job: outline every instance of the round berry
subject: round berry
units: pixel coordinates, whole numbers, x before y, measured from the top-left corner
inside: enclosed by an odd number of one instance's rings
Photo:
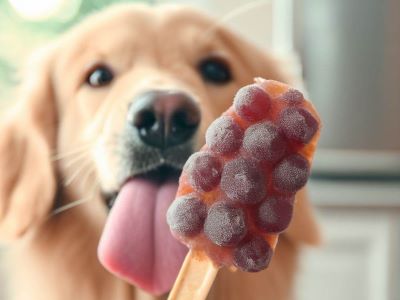
[[[192,236],[199,233],[202,229],[207,212],[206,206],[201,200],[196,197],[192,195],[186,195],[178,198],[172,203],[167,212],[167,223],[169,224],[171,231],[184,236]]]
[[[257,272],[267,268],[273,255],[273,251],[269,245],[264,239],[259,236],[254,236],[239,245],[233,252],[233,262],[236,267],[243,271],[250,272]]]
[[[304,97],[302,93],[296,89],[290,88],[289,90],[282,94],[279,98],[284,101],[288,102],[290,104],[300,104],[304,101]]]
[[[223,154],[229,154],[235,152],[241,145],[243,137],[243,130],[231,117],[227,116],[222,116],[212,122],[206,132],[206,143],[211,150],[218,153]]]
[[[269,122],[261,123],[251,126],[246,130],[243,142],[243,148],[254,157],[259,160],[267,161],[272,163],[282,158],[285,153],[286,149],[286,144],[285,137],[281,134],[276,126]]]
[[[186,164],[184,168],[188,175],[189,181],[192,186],[199,192],[206,192],[210,191],[214,188],[219,184],[222,170],[222,165],[218,158],[212,154],[207,152],[197,152],[190,157]]]
[[[291,107],[286,109],[281,113],[279,121],[280,126],[287,137],[294,140],[305,144],[309,142],[318,130],[318,123],[316,119],[306,110],[302,108]]]
[[[246,204],[254,204],[260,202],[266,194],[265,179],[262,172],[254,162],[241,158],[240,158],[229,161],[224,167],[221,179],[221,188],[230,199]]]
[[[290,156],[289,156],[278,163],[273,172],[272,177],[273,182],[275,187],[280,191],[284,192],[293,193],[297,191],[305,185],[307,181],[310,174],[310,169],[308,161],[300,155],[295,154]]]
[[[255,84],[251,84],[241,88],[237,93],[234,98],[234,106],[235,110],[239,116],[248,121],[258,121],[266,117],[268,113],[269,109],[271,105],[271,100],[268,94],[260,87]]]
[[[233,246],[239,243],[247,233],[247,228],[245,220],[245,215],[242,209],[225,202],[217,202],[210,207],[204,225],[204,234],[215,244],[221,246]]]
[[[271,233],[279,233],[287,228],[292,218],[293,210],[293,197],[286,198],[284,197],[267,198],[267,199],[261,203],[257,210],[256,221],[259,228],[266,232]]]

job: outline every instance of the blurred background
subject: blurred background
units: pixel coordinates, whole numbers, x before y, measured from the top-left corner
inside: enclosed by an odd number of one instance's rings
[[[291,72],[304,80],[304,86],[321,114],[324,124],[320,145],[314,165],[309,190],[317,211],[324,237],[324,244],[319,248],[305,251],[297,287],[297,299],[304,300],[322,299],[327,300],[375,300],[400,299],[400,164],[400,0],[287,0],[255,1],[237,0],[155,1],[130,1],[154,4],[170,2],[196,6],[215,16],[262,48],[274,52],[289,67]],[[62,33],[85,16],[117,1],[107,0],[0,0],[0,104],[13,100],[15,88],[20,80],[18,70],[33,49]],[[0,274],[0,298],[5,274]]]

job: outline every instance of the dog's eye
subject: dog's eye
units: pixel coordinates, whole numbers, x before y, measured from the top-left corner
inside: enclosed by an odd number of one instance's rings
[[[102,65],[104,66],[98,66],[91,71],[88,76],[86,80],[86,83],[93,87],[99,87],[104,86],[108,84],[112,81],[114,77],[113,73],[109,67]]]
[[[211,83],[220,85],[225,84],[231,81],[232,77],[230,68],[226,62],[219,58],[208,58],[200,62],[198,69],[204,81]]]

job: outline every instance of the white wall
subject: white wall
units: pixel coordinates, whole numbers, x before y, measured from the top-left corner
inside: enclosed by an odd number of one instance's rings
[[[254,43],[263,48],[272,46],[272,1],[267,0],[263,1],[230,0],[201,0],[197,1],[189,0],[177,0],[173,1],[169,0],[159,0],[155,3],[176,3],[185,4],[199,8],[216,17],[219,21],[224,20],[223,23],[245,36]]]

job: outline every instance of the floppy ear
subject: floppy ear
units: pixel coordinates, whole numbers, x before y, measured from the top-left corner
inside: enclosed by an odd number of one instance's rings
[[[284,234],[292,241],[296,243],[303,243],[311,245],[319,245],[321,242],[321,235],[317,220],[316,219],[314,210],[309,198],[306,187],[298,192],[296,196],[296,199],[293,218],[288,228]]]
[[[215,31],[222,41],[224,45],[228,46],[230,52],[234,55],[235,63],[240,67],[235,73],[239,75],[237,79],[241,82],[244,81],[251,82],[256,77],[262,77],[266,79],[272,79],[296,85],[299,81],[292,67],[286,64],[281,62],[281,58],[267,51],[263,51],[248,41],[243,37],[223,27],[217,27]],[[211,34],[208,38],[212,38]]]
[[[54,50],[49,48],[35,55],[28,67],[21,88],[19,98],[13,107],[3,115],[0,124],[0,240],[12,240],[22,235],[30,228],[44,220],[52,205],[56,190],[56,180],[51,155],[55,146],[57,122],[56,111],[52,86],[51,68]]]
[[[272,79],[285,82],[296,87],[302,86],[302,79],[296,73],[292,66],[288,66],[286,61],[276,57],[266,51],[262,51],[250,43],[226,29],[220,28],[220,34],[225,44],[229,45],[229,48],[236,54],[236,58],[241,65],[241,76],[243,81],[250,81],[255,77],[262,77],[268,79]],[[293,219],[289,227],[283,234],[294,243],[303,243],[312,245],[316,245],[320,243],[320,233],[312,205],[307,194],[306,189],[303,189],[297,193]]]

